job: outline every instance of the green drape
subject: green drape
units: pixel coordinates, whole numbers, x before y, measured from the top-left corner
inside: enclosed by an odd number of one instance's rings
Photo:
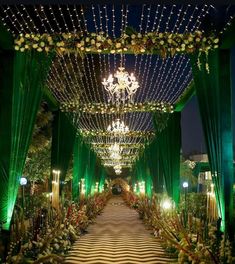
[[[157,138],[155,138],[147,148],[146,151],[146,156],[148,165],[150,172],[151,177],[152,179],[153,191],[157,193],[162,193],[163,191],[163,184],[164,184],[163,180],[163,176],[162,167],[160,161],[161,161],[160,158],[161,158],[159,148],[157,144]]]
[[[76,131],[72,124],[68,118],[65,113],[63,113],[60,111],[56,111],[54,115],[53,125],[52,132],[52,137],[51,160],[51,169],[54,170],[60,170],[60,182],[63,182],[67,173],[73,150]],[[63,184],[61,184],[60,192],[62,190]]]
[[[91,194],[92,189],[92,185],[95,184],[95,177],[94,177],[96,162],[96,156],[94,152],[90,149],[88,149],[88,157],[85,176],[86,192],[86,194],[87,196]]]
[[[198,63],[198,56],[196,55],[191,56],[191,60],[196,91],[205,138],[209,161],[212,174],[212,179],[214,184],[218,210],[219,214],[222,219],[222,231],[232,223],[233,205],[233,185],[234,181],[233,176],[233,152],[232,129],[232,114],[230,68],[230,50],[223,50],[217,49],[217,50],[209,52],[208,56],[201,54],[199,58],[201,66],[199,70]]]
[[[165,186],[168,194],[173,200],[177,208],[180,196],[180,161],[181,139],[181,123],[180,125],[181,118],[181,114],[179,111],[169,115],[167,126],[163,130],[156,135],[156,152],[160,151],[159,152],[159,159],[160,159],[159,163],[160,169],[164,177]],[[154,125],[157,126],[157,124]]]
[[[41,100],[43,87],[48,71],[51,60],[51,57],[37,52],[16,52],[6,51],[0,54],[0,177],[1,181],[0,188],[0,222],[3,223],[3,229],[8,230],[10,227],[10,223],[17,195],[20,178],[22,174],[31,138],[38,108]]]
[[[101,170],[99,184],[99,192],[102,192],[104,185],[106,177],[106,172],[104,167],[102,165]]]
[[[132,182],[135,184],[136,183],[141,183],[143,180],[145,183],[145,194],[147,194],[147,196],[151,197],[152,193],[152,181],[150,169],[148,165],[147,157],[146,156],[144,152],[137,161],[136,160],[135,167],[133,174],[135,175],[136,182]],[[139,189],[138,187],[138,191],[139,193]]]
[[[80,136],[77,136],[75,140],[74,148],[73,167],[73,173],[72,192],[72,196],[74,201],[78,200],[80,194],[79,191],[79,184],[81,180],[81,179],[85,177],[85,170],[87,158],[86,153],[86,148],[85,144],[82,140]]]

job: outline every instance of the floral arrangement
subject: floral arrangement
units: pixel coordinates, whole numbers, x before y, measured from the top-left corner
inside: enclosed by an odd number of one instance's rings
[[[165,211],[161,208],[158,198],[154,196],[150,199],[144,196],[140,197],[131,192],[124,195],[125,200],[130,207],[136,208],[144,222],[147,225],[152,229],[156,238],[160,239],[160,240],[167,253],[171,254],[176,259],[177,257],[178,263],[185,264],[183,263],[202,264],[210,263],[213,264],[226,263],[230,264],[234,263],[235,259],[232,255],[232,247],[229,241],[215,226],[210,223],[209,224],[199,218],[192,217],[192,214],[188,214],[186,227],[184,224],[183,213],[178,214],[175,210]],[[133,205],[133,200],[138,202]]]
[[[112,54],[117,53],[157,53],[164,57],[169,55],[172,56],[177,53],[191,53],[197,50],[203,52],[207,52],[212,49],[218,48],[219,39],[213,34],[208,36],[198,30],[192,33],[190,32],[184,34],[164,32],[165,33],[157,32],[149,32],[144,34],[138,33],[133,30],[130,30],[118,38],[113,38],[107,35],[103,32],[95,33],[88,33],[85,35],[82,33],[67,33],[51,35],[45,33],[43,34],[20,34],[15,40],[15,50],[18,50],[22,52],[33,49],[39,52],[46,52],[55,51],[60,54],[75,52],[80,53],[88,52],[97,53],[103,52]]]
[[[139,103],[127,104],[120,107],[119,106],[110,104],[96,103],[80,104],[76,102],[68,102],[60,104],[61,111],[66,112],[73,112],[75,113],[80,112],[92,114],[98,114],[96,113],[107,114],[119,113],[134,112],[155,112],[157,111],[166,113],[170,113],[174,112],[174,107],[171,105],[167,103],[161,102],[149,102]]]
[[[65,255],[70,250],[72,245],[86,229],[92,221],[102,210],[109,198],[109,193],[101,193],[83,200],[78,204],[74,203],[70,204],[67,208],[61,209],[60,214],[54,214],[53,220],[43,219],[44,224],[42,226],[42,218],[40,218],[40,223],[39,227],[34,224],[32,229],[26,230],[24,226],[21,223],[14,231],[11,237],[12,241],[10,245],[10,249],[5,263],[18,264],[25,264],[29,263],[33,264],[48,263],[62,263]],[[14,233],[17,229],[18,240],[15,238],[17,237]],[[23,229],[19,232],[19,228]],[[52,213],[48,213],[49,216]],[[39,228],[36,231],[35,228]]]

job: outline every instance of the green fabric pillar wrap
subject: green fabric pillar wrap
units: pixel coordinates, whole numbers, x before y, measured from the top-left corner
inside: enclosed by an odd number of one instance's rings
[[[178,207],[180,195],[180,161],[181,139],[181,112],[176,112],[171,114],[170,114],[167,125],[157,136],[156,140],[157,140],[156,146],[157,146],[159,153],[159,158],[160,160],[159,165],[163,175],[166,189],[168,195],[172,198],[175,203],[176,207]]]
[[[0,221],[3,225],[3,230],[9,230],[12,215],[18,191],[19,181],[22,175],[27,154],[31,139],[37,113],[42,96],[42,92],[51,61],[51,56],[36,52],[22,52],[4,51],[0,56],[0,177],[1,181],[0,188]]]
[[[60,182],[63,182],[66,176],[69,165],[72,155],[73,150],[76,131],[72,124],[68,118],[65,113],[63,113],[60,111],[56,111],[55,114],[53,122],[52,140],[51,157],[51,169],[54,170],[60,170]],[[60,192],[62,191],[63,185],[62,183],[61,185]]]
[[[219,215],[222,219],[221,231],[225,231],[232,227],[233,209],[233,186],[234,182],[233,169],[233,149],[232,126],[232,115],[231,88],[230,57],[230,50],[226,50],[217,49],[217,50],[208,52],[208,56],[202,53],[199,57],[201,66],[199,70],[198,63],[198,54],[191,56],[191,60],[196,91],[205,138],[209,161],[212,174],[212,178],[215,188],[215,193]]]
[[[86,194],[87,196],[91,194],[92,190],[92,185],[95,184],[94,181],[95,177],[94,177],[96,162],[96,156],[94,152],[90,149],[88,149],[88,164],[86,168],[85,180],[86,188]]]

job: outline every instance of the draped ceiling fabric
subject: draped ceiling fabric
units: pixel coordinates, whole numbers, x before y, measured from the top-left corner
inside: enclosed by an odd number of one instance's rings
[[[162,131],[157,134],[156,141],[156,153],[159,153],[159,173],[163,175],[165,185],[167,193],[174,201],[176,206],[178,206],[180,195],[180,161],[181,139],[181,112],[172,113],[168,119],[167,125]],[[156,119],[155,120],[155,127],[157,126]]]
[[[20,177],[22,176],[24,166],[30,142],[38,108],[41,100],[43,85],[46,79],[49,67],[51,61],[51,57],[37,52],[28,52],[22,53],[18,52],[6,51],[0,54],[0,130],[0,177],[1,181],[0,190],[0,223],[3,223],[3,229],[8,230],[10,226],[10,223],[17,195]]]
[[[54,115],[53,125],[52,132],[52,137],[51,160],[51,169],[54,170],[60,170],[60,182],[63,182],[66,176],[69,165],[72,155],[75,137],[76,131],[74,127],[66,115],[66,114],[58,110]],[[61,192],[63,185],[62,183],[61,185],[60,192]]]
[[[204,55],[199,56],[200,64],[200,69],[198,66],[198,58],[197,54],[191,56],[191,60],[196,90],[205,138],[210,166],[212,174],[212,179],[214,184],[218,210],[219,214],[222,219],[222,231],[229,227],[229,223],[232,224],[233,208],[233,186],[234,182],[233,163],[233,147],[232,124],[232,109],[230,61],[230,49],[225,50],[219,49],[209,53],[207,57]]]

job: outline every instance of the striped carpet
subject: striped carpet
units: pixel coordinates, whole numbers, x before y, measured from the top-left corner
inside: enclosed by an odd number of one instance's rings
[[[176,263],[166,255],[159,242],[145,227],[139,218],[138,214],[136,211],[129,208],[125,205],[121,197],[112,197],[109,201],[102,214],[98,216],[95,223],[89,226],[88,233],[80,238],[74,245],[70,253],[65,260],[65,264],[76,264],[80,263],[99,264],[109,264],[113,263],[124,264],[130,263],[133,264],[146,263],[150,264],[157,263]]]

